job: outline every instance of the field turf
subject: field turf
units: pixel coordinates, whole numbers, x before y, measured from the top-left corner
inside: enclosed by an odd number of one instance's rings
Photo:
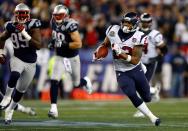
[[[62,100],[58,100],[59,106],[58,105],[59,113],[59,118],[55,120],[50,119],[46,116],[49,109],[49,103],[45,103],[40,101],[34,101],[36,100],[28,101],[29,100],[22,101],[22,104],[33,107],[37,111],[37,116],[30,116],[17,112],[14,113],[14,118],[13,123],[9,126],[5,126],[3,122],[3,117],[0,118],[0,130],[12,130],[10,131],[21,130],[27,131],[34,130],[45,131],[49,130],[53,131],[57,130],[68,131],[188,131],[188,99],[163,99],[157,103],[153,103],[149,104],[150,109],[156,114],[160,116],[162,123],[159,127],[156,127],[150,123],[149,119],[145,118],[134,118],[132,117],[136,109],[132,105],[128,99],[121,101],[84,101]]]

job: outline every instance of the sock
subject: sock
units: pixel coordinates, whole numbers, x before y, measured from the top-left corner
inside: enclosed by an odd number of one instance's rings
[[[157,118],[154,114],[153,116],[153,114],[149,109],[144,102],[142,104],[137,107],[143,114],[149,117],[152,123],[156,123],[155,122]]]
[[[16,108],[17,104],[18,103],[13,100],[12,99],[10,105],[5,109],[8,110],[14,110]]]
[[[156,90],[156,88],[151,86],[150,87],[150,94],[155,94]]]
[[[23,112],[25,109],[26,108],[22,105],[18,103],[16,107],[14,109],[18,111]]]
[[[12,94],[14,90],[14,88],[10,88],[8,85],[6,89],[5,97],[11,97]]]
[[[49,110],[53,111],[57,111],[57,104],[53,103],[51,105],[51,109]]]
[[[13,101],[17,103],[18,102],[20,101],[24,93],[20,92],[19,92],[16,88],[15,93],[13,96]]]
[[[56,80],[51,80],[51,84],[50,93],[51,103],[57,103],[58,91],[58,81]]]

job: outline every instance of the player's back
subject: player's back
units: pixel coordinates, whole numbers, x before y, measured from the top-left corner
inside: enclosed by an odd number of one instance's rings
[[[66,19],[61,25],[57,25],[55,21],[53,20],[51,21],[52,31],[53,29],[52,35],[52,39],[56,40],[55,41],[55,44],[58,45],[56,49],[56,53],[57,55],[69,58],[78,55],[78,49],[70,49],[69,47],[65,47],[61,45],[64,43],[64,42],[69,44],[69,43],[73,41],[70,35],[70,33],[71,33],[78,30],[78,22],[73,19],[69,18],[70,19]]]
[[[36,52],[36,48],[31,45],[27,39],[23,37],[19,30],[16,29],[16,25],[17,23],[12,21],[8,21],[5,25],[5,27],[6,31],[10,34],[11,42],[12,40],[14,51],[14,56],[15,56],[21,60],[28,63],[32,63],[36,62],[37,56]],[[41,24],[40,20],[36,19],[31,19],[24,24],[25,28],[25,30],[29,33],[31,33],[31,30],[35,28],[40,28]]]
[[[132,55],[132,51],[135,45],[140,45],[141,43],[140,44],[143,34],[143,32],[137,31],[132,32],[128,33],[125,33],[121,30],[119,25],[112,25],[107,29],[106,34],[109,39],[111,44],[118,44],[120,46],[124,53]],[[131,64],[131,63],[119,58],[119,55],[118,57],[114,51],[113,54],[114,60],[115,70],[125,72],[123,71],[127,71],[131,70],[137,66],[137,65]],[[138,65],[139,63],[140,63],[139,61]]]

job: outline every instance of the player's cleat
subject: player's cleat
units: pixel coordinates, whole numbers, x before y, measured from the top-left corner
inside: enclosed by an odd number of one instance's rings
[[[143,113],[138,110],[138,111],[135,112],[133,116],[133,117],[138,118],[144,118],[145,116]]]
[[[5,120],[4,121],[6,125],[10,125],[12,121],[12,118],[14,110],[5,110]]]
[[[88,77],[84,77],[84,79],[85,79],[87,83],[85,87],[84,88],[87,92],[88,94],[92,94],[93,90],[92,84],[89,78]]]
[[[157,120],[156,118],[155,125],[155,126],[159,126],[161,122],[162,121],[158,118]]]
[[[160,99],[160,95],[159,95],[161,88],[161,86],[158,82],[155,87],[155,92],[156,93],[152,94],[152,101],[154,102],[158,102]]]
[[[54,119],[58,118],[58,111],[51,111],[51,109],[48,113],[48,117]]]
[[[35,110],[30,107],[25,107],[25,109],[20,112],[33,116],[36,116],[36,114]]]
[[[0,105],[0,109],[2,110],[6,109],[9,105],[11,101],[11,97],[7,97],[5,96],[1,102]]]
[[[6,125],[10,125],[12,121],[13,120],[5,120],[4,123]]]

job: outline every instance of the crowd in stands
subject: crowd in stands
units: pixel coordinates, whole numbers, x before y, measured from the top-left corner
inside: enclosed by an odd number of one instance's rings
[[[30,8],[31,10],[32,17],[40,19],[42,22],[42,28],[41,30],[43,47],[46,48],[48,43],[50,39],[51,31],[50,27],[51,13],[55,5],[59,4],[63,4],[69,8],[71,17],[79,21],[79,29],[83,42],[83,46],[84,50],[93,49],[103,40],[105,36],[105,32],[107,27],[112,24],[119,24],[119,19],[120,21],[122,15],[129,11],[134,11],[140,14],[146,12],[152,14],[153,18],[153,27],[160,31],[163,34],[165,42],[168,47],[168,53],[164,57],[159,63],[156,74],[156,79],[160,79],[163,88],[162,89],[163,96],[182,97],[188,97],[188,33],[188,0],[96,0],[32,0],[0,0],[0,32],[2,32],[4,23],[9,20],[13,19],[14,11],[15,6],[19,3],[22,2],[26,3]],[[6,76],[2,74],[6,68],[1,66],[1,80]]]

